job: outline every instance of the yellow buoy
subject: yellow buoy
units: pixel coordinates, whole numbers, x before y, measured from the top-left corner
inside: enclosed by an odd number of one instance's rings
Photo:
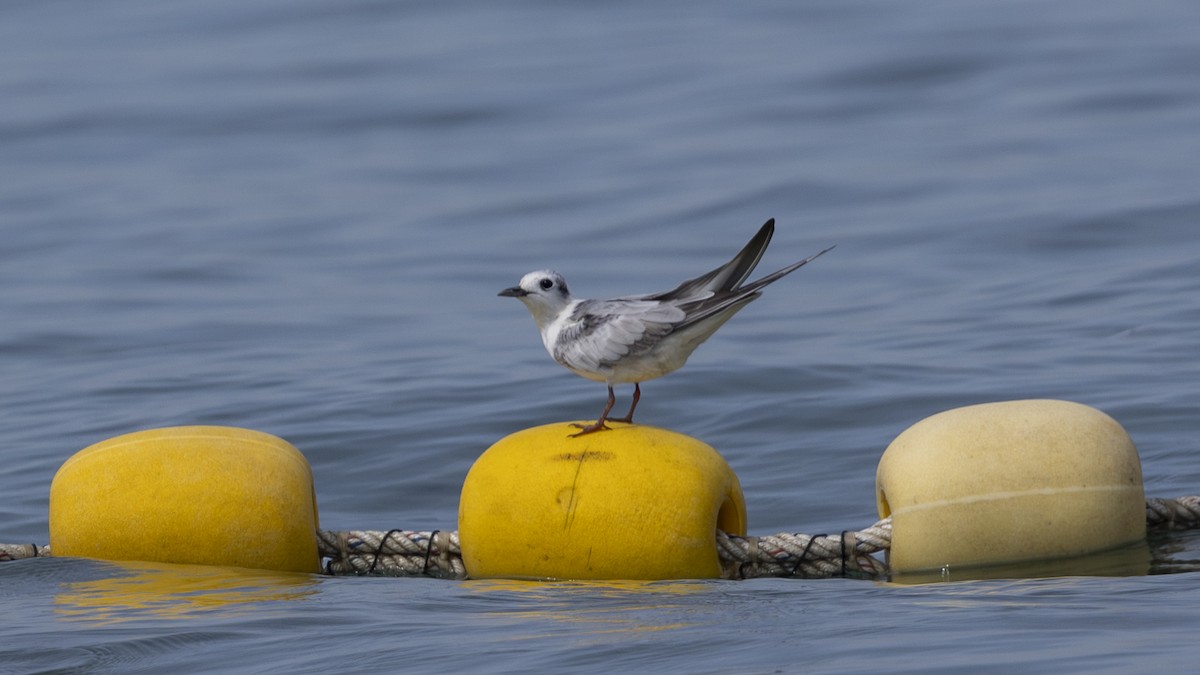
[[[889,562],[894,572],[918,571],[957,566],[987,565],[1052,559],[1102,551],[1139,541],[1145,537],[1145,507],[1141,468],[1135,446],[1123,428],[1109,416],[1083,404],[1054,400],[1023,400],[969,406],[933,415],[902,432],[885,450],[877,469],[877,503],[880,517],[892,516],[893,531]]]
[[[75,454],[60,467],[50,488],[49,523],[51,549],[55,555],[121,560],[218,565],[300,572],[319,572],[316,536],[318,518],[310,466],[298,450],[278,437],[252,430],[211,426],[187,426],[140,431],[97,443]]]
[[[715,541],[716,529],[744,536],[746,525],[745,503],[737,477],[716,450],[694,438],[654,427],[610,423],[612,429],[572,438],[567,435],[579,431],[565,422],[523,430],[500,440],[479,457],[465,479],[460,500],[458,526],[464,565],[472,578],[605,579],[671,579],[720,577],[720,568]]]

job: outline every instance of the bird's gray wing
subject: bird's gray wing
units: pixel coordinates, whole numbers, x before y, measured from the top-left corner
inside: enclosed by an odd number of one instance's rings
[[[611,300],[586,300],[579,303],[571,315],[569,324],[558,334],[553,356],[556,360],[571,368],[602,373],[622,358],[648,351],[686,318],[685,312],[672,304],[654,301],[622,298]]]

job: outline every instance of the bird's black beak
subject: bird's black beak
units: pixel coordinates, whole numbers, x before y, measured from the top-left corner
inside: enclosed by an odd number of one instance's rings
[[[528,295],[529,292],[519,287],[512,287],[503,290],[498,293],[498,296],[520,298]]]

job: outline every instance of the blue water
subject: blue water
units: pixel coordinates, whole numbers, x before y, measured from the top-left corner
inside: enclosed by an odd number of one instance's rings
[[[604,387],[573,376],[546,357],[524,308],[495,294],[532,268],[557,267],[584,297],[664,290],[725,260],[770,216],[779,226],[763,268],[778,268],[834,243],[837,249],[773,287],[701,348],[683,371],[646,384],[637,419],[699,437],[720,450],[742,480],[752,533],[840,531],[875,522],[874,464],[902,429],[939,410],[985,401],[1052,396],[1091,404],[1119,419],[1139,446],[1148,496],[1196,495],[1200,311],[1200,5],[1183,0],[1024,2],[463,3],[284,1],[179,3],[57,1],[0,3],[0,542],[45,542],[48,484],[61,462],[86,445],[133,430],[177,424],[225,424],[286,437],[311,461],[325,529],[453,529],[460,485],[473,459],[494,441],[522,427],[598,414]],[[9,619],[0,638],[0,672],[665,671],[669,672],[1004,671],[1132,671],[1195,668],[1200,575],[1016,579],[905,586],[854,580],[573,584],[342,578],[53,558],[0,564],[0,598]],[[1200,538],[1183,533],[1166,544],[1178,559],[1196,559]]]

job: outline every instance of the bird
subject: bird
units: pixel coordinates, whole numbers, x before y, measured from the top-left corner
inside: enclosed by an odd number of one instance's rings
[[[611,428],[605,422],[631,423],[641,395],[639,383],[666,375],[682,367],[694,350],[743,307],[759,297],[765,287],[833,249],[834,245],[750,283],[744,283],[761,259],[773,236],[775,221],[772,217],[730,261],[702,275],[684,282],[667,292],[618,297],[606,300],[575,298],[562,275],[550,268],[526,273],[517,285],[500,291],[497,296],[518,298],[532,314],[546,349],[555,361],[581,377],[607,384],[608,400],[595,424],[574,426],[582,430],[569,436],[575,437]],[[631,383],[635,386],[628,414],[621,418],[608,418],[615,403],[614,385]]]

